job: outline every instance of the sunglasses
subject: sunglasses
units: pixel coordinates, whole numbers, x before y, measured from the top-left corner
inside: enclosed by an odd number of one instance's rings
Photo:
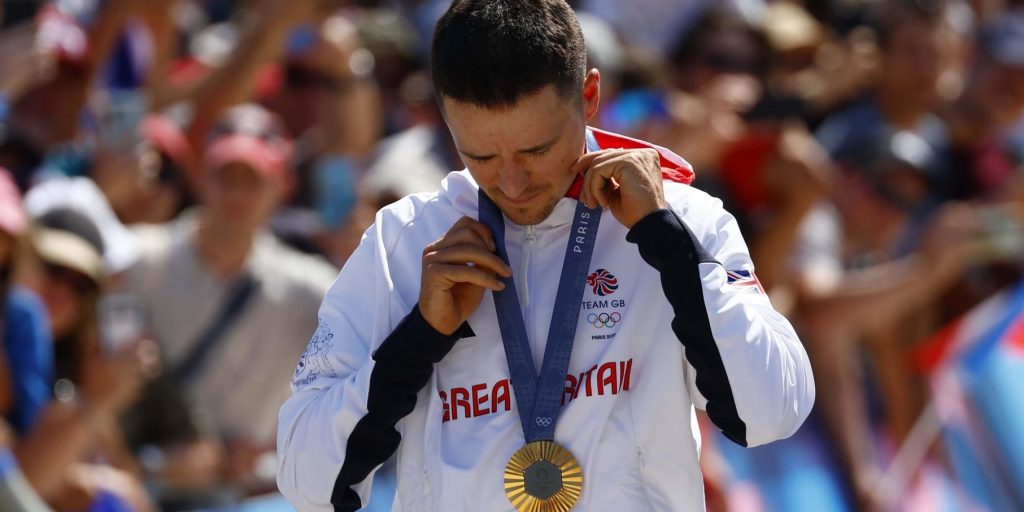
[[[98,284],[94,282],[91,278],[77,271],[58,265],[50,263],[43,263],[43,270],[49,278],[63,283],[69,286],[77,295],[82,296],[94,293],[98,290]]]

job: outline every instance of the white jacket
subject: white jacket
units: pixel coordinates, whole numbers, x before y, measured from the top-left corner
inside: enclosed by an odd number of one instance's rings
[[[752,263],[736,222],[717,199],[685,184],[664,183],[669,208],[639,222],[627,243],[627,230],[607,211],[600,224],[554,439],[574,453],[584,471],[584,490],[576,511],[690,511],[704,508],[703,485],[699,462],[700,439],[693,406],[707,410],[713,421],[736,443],[754,446],[791,436],[807,416],[815,399],[813,381],[806,354],[788,320],[775,311],[754,277]],[[477,186],[466,170],[448,175],[437,193],[413,195],[383,209],[324,299],[319,314],[319,326],[295,373],[292,396],[281,409],[278,439],[280,491],[301,511],[351,510],[367,502],[374,470],[397,450],[397,490],[394,511],[513,511],[503,491],[503,471],[510,456],[525,443],[490,292],[468,321],[469,330],[447,340],[437,332],[425,333],[417,306],[423,247],[442,236],[461,216],[477,217]],[[564,197],[547,220],[526,229],[506,220],[506,241],[536,367],[540,368],[575,201]]]

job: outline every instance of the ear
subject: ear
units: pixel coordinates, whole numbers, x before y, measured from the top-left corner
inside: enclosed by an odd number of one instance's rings
[[[588,123],[595,117],[598,111],[600,103],[600,72],[595,68],[591,68],[587,74],[583,86],[582,96],[585,116]]]

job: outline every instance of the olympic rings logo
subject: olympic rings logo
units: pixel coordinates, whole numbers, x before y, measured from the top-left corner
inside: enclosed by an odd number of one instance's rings
[[[553,420],[549,417],[537,417],[535,421],[536,421],[537,425],[545,427],[550,426]]]
[[[616,311],[611,313],[590,313],[587,318],[588,323],[589,323],[596,328],[613,327],[621,321],[621,314]]]

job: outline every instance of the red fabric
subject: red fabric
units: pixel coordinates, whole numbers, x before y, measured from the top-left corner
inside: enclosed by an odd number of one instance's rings
[[[1014,353],[1024,358],[1024,321],[1019,320],[1014,327],[1012,327],[1008,335],[1009,341],[1009,347],[1012,353]]]
[[[657,150],[660,156],[660,161],[663,179],[666,180],[689,185],[693,182],[695,175],[690,164],[678,155],[662,147],[626,136],[605,131],[594,128],[590,128],[600,149],[637,149],[648,148]],[[578,176],[574,181],[567,192],[566,197],[577,199],[582,188],[583,176]]]
[[[957,334],[963,321],[963,317],[959,317],[923,343],[911,350],[909,362],[912,370],[925,375],[932,373],[947,357],[949,351],[953,346]]]
[[[195,156],[183,130],[173,121],[160,114],[148,114],[141,124],[140,129],[145,139],[151,142],[158,151],[165,154],[188,173],[190,178],[196,172],[195,165]]]
[[[269,178],[287,180],[289,172],[290,148],[284,145],[266,141],[260,138],[244,134],[231,134],[215,140],[208,145],[202,160],[202,171],[205,172],[235,162],[246,164],[261,175]]]

